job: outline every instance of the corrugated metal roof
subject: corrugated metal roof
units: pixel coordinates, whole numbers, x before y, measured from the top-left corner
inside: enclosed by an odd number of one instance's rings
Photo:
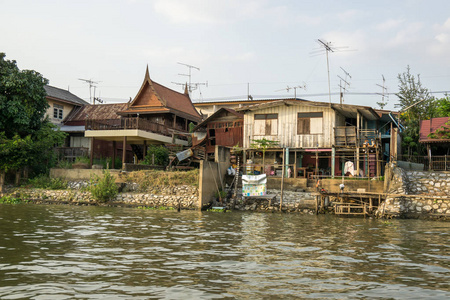
[[[438,118],[432,118],[429,120],[422,120],[420,123],[419,142],[424,143],[446,142],[450,142],[450,139],[446,139],[430,138],[428,135],[432,133],[435,133],[437,129],[439,129],[446,123],[450,120],[450,117],[442,117]]]
[[[76,105],[89,105],[89,103],[66,90],[65,90],[55,87],[48,85],[44,86],[45,91],[46,89],[47,96],[53,98],[72,103]]]
[[[206,126],[206,124],[212,121],[225,112],[228,112],[236,116],[237,119],[243,119],[244,117],[244,115],[235,111],[235,110],[227,108],[221,108],[215,112],[210,116],[202,122],[196,126],[193,130],[194,131],[195,131],[202,127]]]

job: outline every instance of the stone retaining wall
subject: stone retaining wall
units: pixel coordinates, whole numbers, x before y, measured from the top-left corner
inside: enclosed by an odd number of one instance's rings
[[[390,178],[389,185],[387,192],[389,195],[376,212],[377,217],[386,217],[391,218],[395,217],[406,218],[426,218],[450,220],[450,199],[449,195],[450,185],[450,172],[407,171],[397,167],[392,170],[392,178]]]
[[[158,207],[179,207],[183,209],[193,209],[198,208],[198,187],[184,185],[176,187],[163,187],[151,189],[145,193],[139,192],[132,192],[120,193],[112,200],[104,204],[110,206],[135,206]],[[76,189],[63,190],[22,189],[15,192],[22,198],[37,203],[46,203],[82,205],[98,205],[97,201],[93,198],[90,192],[82,190],[86,183],[82,182],[74,182],[70,183]]]

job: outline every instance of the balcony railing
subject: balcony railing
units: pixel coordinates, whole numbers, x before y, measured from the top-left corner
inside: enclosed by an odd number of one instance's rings
[[[361,129],[357,130],[356,126],[335,126],[335,145],[338,147],[353,147],[360,146],[358,147],[364,146],[367,144],[373,146],[377,146],[381,137],[379,132],[374,129]]]
[[[131,118],[111,119],[104,119],[86,120],[85,130],[119,130],[136,129],[143,130],[149,132],[155,133],[166,136],[172,136],[173,131],[182,131],[182,130],[170,128],[164,125],[157,123],[152,122],[146,119],[130,117]],[[185,139],[185,137],[178,137],[182,139]]]

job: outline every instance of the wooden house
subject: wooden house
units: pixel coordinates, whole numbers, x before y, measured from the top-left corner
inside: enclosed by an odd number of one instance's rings
[[[344,104],[334,104],[296,99],[288,99],[269,102],[255,105],[245,106],[236,110],[244,114],[243,145],[245,149],[250,149],[249,156],[256,162],[261,153],[258,149],[251,149],[253,144],[255,140],[266,139],[278,142],[278,147],[267,150],[266,161],[272,164],[271,169],[259,170],[268,174],[277,173],[274,169],[281,168],[282,153],[281,148],[287,148],[289,153],[285,158],[293,177],[299,176],[306,177],[312,175],[336,176],[350,173],[353,176],[381,176],[382,150],[381,136],[377,129],[382,126],[380,114],[370,107]]]
[[[142,159],[146,153],[146,146],[150,144],[169,144],[188,145],[189,127],[191,123],[195,125],[202,120],[192,103],[187,90],[183,93],[176,92],[150,79],[149,72],[147,67],[143,83],[135,98],[122,109],[116,112],[114,117],[99,116],[89,117],[86,121],[86,125],[85,137],[92,138],[93,144],[95,140],[111,141],[114,145],[118,142],[123,144],[122,148],[125,149],[127,145],[131,145],[134,153],[138,159]],[[124,156],[122,161],[127,162],[124,151]],[[92,152],[91,157],[94,156]]]
[[[192,142],[193,146],[204,146],[207,157],[214,157],[216,146],[232,147],[234,146],[243,147],[243,123],[244,115],[235,111],[236,110],[225,108],[221,108],[194,128]]]
[[[78,97],[70,92],[66,90],[55,87],[49,85],[45,85],[44,88],[46,92],[46,98],[49,105],[47,110],[46,115],[51,122],[55,124],[60,126],[65,118],[69,115],[72,111],[89,104],[89,103]]]
[[[441,117],[437,118],[432,118],[429,120],[420,120],[419,142],[427,146],[427,158],[428,162],[425,164],[425,168],[429,170],[450,170],[450,157],[448,157],[450,146],[450,140],[449,136],[450,128],[450,117]]]

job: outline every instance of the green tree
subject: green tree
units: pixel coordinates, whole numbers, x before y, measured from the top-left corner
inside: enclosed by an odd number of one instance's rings
[[[450,117],[450,97],[447,95],[445,95],[445,97],[436,100],[436,117]]]
[[[279,142],[278,141],[274,141],[263,138],[264,139],[252,140],[251,147],[256,149],[260,149],[262,151],[263,155],[263,168],[265,171],[265,153],[267,149],[275,146],[279,144]]]
[[[157,146],[158,145],[150,145],[148,148],[147,153],[142,163],[148,165],[152,165],[154,161],[154,165],[166,166],[169,162],[169,150],[165,147],[161,145]]]
[[[412,155],[425,154],[425,149],[419,142],[419,132],[420,120],[428,119],[434,117],[436,114],[436,105],[433,98],[430,94],[427,88],[423,87],[420,79],[420,75],[417,75],[417,78],[412,74],[409,66],[407,66],[406,72],[398,75],[399,85],[399,92],[396,94],[399,99],[399,103],[395,105],[399,110],[401,112],[400,117],[401,122],[406,129],[401,133],[403,141],[404,141],[402,150],[403,154]]]
[[[19,70],[15,61],[5,60],[5,53],[0,53],[0,172],[6,172],[10,170],[19,170],[25,167],[29,167],[36,172],[45,172],[55,159],[53,147],[63,142],[66,133],[61,132],[44,117],[48,104],[45,98],[46,94],[44,87],[48,81],[40,74],[35,71],[29,70]]]

